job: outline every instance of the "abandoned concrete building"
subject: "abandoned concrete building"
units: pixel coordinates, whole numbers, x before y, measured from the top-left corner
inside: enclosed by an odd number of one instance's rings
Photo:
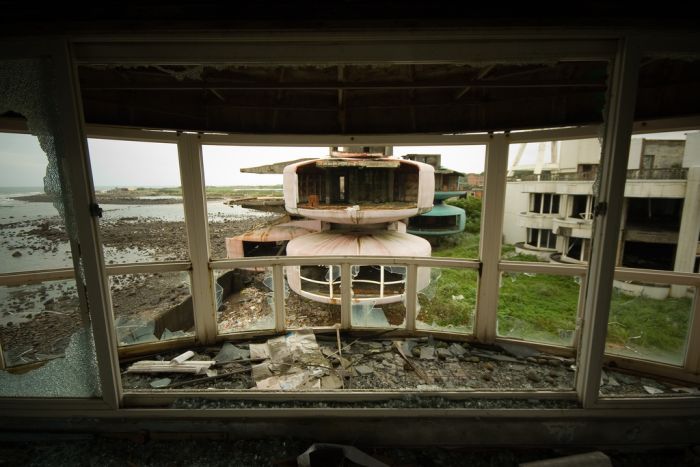
[[[673,140],[633,137],[630,146],[616,265],[623,267],[690,272],[700,272],[700,208],[696,202],[700,179],[700,132],[687,133],[687,139]],[[549,143],[549,162],[543,161],[546,151],[544,142],[539,144],[537,159],[534,164],[520,164],[516,158],[509,169],[504,226],[504,242],[516,245],[516,251],[533,254],[545,260],[567,263],[581,263],[589,260],[595,202],[593,186],[599,166],[600,146],[596,139]]]
[[[137,14],[115,5],[80,10],[68,21],[60,21],[56,6],[42,11],[27,3],[0,19],[0,134],[33,135],[47,160],[43,198],[59,212],[51,225],[0,215],[4,260],[0,289],[7,314],[0,315],[0,440],[124,433],[153,439],[184,436],[232,441],[270,439],[279,450],[260,449],[259,465],[290,457],[288,438],[362,446],[494,448],[536,446],[568,452],[656,447],[680,449],[696,463],[700,409],[700,274],[697,263],[699,222],[700,36],[691,18],[601,18],[601,11],[628,12],[620,7],[595,3],[600,12],[580,16],[581,5],[561,5],[558,20],[544,24],[531,4],[479,18],[485,7],[420,5],[372,2],[380,22],[369,21],[366,4],[317,5],[309,18],[284,2],[273,1],[273,20],[254,3],[235,11],[181,4],[163,9],[141,4]],[[435,201],[433,167],[406,159],[356,156],[302,161],[286,167],[285,211],[308,218],[305,224],[287,224],[280,235],[250,258],[244,250],[258,247],[265,230],[230,247],[239,253],[227,258],[225,240],[250,229],[222,231],[209,213],[203,160],[210,147],[384,147],[401,146],[479,146],[485,155],[480,232],[463,235],[448,256],[430,256],[429,242],[402,231],[407,217],[430,212]],[[167,146],[177,167],[182,220],[160,255],[107,261],[109,215],[97,200],[89,140],[125,141]],[[390,249],[368,242],[366,254],[334,246],[348,224],[359,230],[380,223]],[[382,283],[384,321],[357,321],[355,311],[365,298],[353,278],[374,282]],[[523,145],[555,142],[554,155],[527,166],[508,163]],[[615,283],[667,290],[663,297],[621,295]],[[147,339],[122,340],[126,317],[137,316]],[[40,244],[34,252],[14,255],[10,247],[28,237]],[[447,175],[437,192],[465,191]],[[134,219],[113,239],[139,235]],[[189,319],[165,326],[163,317],[175,310]],[[218,295],[217,280],[229,276],[228,300]],[[54,266],[42,254],[54,251],[66,261]],[[522,259],[522,253],[543,254],[549,263]],[[456,214],[445,227],[459,229],[461,220]],[[279,240],[289,241],[286,256],[279,255]],[[663,135],[684,132],[683,143]],[[143,237],[165,235],[147,227]]]

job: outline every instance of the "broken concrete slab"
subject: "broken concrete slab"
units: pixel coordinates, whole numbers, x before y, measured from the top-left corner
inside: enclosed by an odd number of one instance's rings
[[[494,360],[496,361],[511,362],[516,363],[520,361],[515,358],[511,357],[494,352],[486,350],[472,350],[471,353],[473,355],[481,358]]]
[[[269,359],[270,357],[269,349],[267,343],[263,343],[257,344],[252,342],[249,346],[250,357],[252,360],[256,360]]]
[[[224,343],[221,349],[218,354],[214,357],[214,361],[218,364],[240,360],[246,359],[250,358],[250,353],[248,350],[240,348],[228,342]]]
[[[342,378],[335,374],[330,374],[321,378],[321,389],[340,389],[344,387],[344,384]]]
[[[461,357],[467,352],[462,345],[461,345],[457,343],[452,343],[448,348],[449,351],[456,357]]]
[[[500,343],[499,346],[507,353],[511,355],[516,358],[525,358],[538,356],[541,352],[529,346],[524,344],[506,343]]]
[[[420,348],[420,359],[423,360],[435,360],[436,358],[435,352],[435,348],[431,346],[424,346]]]
[[[437,348],[436,350],[437,356],[439,359],[444,360],[448,358],[453,358],[454,356],[450,350],[446,348]]]

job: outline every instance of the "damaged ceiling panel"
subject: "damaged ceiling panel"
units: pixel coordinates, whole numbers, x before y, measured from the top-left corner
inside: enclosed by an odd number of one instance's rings
[[[319,134],[435,133],[481,131],[595,123],[600,122],[605,98],[608,64],[604,61],[573,61],[542,64],[483,64],[479,66],[446,64],[414,65],[404,64],[303,66],[172,65],[83,65],[78,69],[87,123],[204,131],[258,133]]]
[[[477,65],[433,64],[330,65],[324,66],[159,65],[81,65],[79,74],[87,123],[185,130],[239,133],[288,134],[451,133],[526,129],[568,125],[600,124],[602,120],[609,66],[606,61],[563,61],[531,64],[483,64]],[[637,120],[697,115],[700,108],[700,60],[670,59],[643,59],[637,107]]]

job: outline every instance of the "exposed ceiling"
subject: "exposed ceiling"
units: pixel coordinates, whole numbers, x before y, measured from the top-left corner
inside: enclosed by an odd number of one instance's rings
[[[445,133],[509,130],[602,123],[609,63],[602,61],[567,61],[541,64],[481,64],[284,66],[182,65],[84,65],[78,68],[87,123],[218,132],[313,134]],[[637,120],[700,115],[700,60],[647,59],[642,64],[636,114]]]

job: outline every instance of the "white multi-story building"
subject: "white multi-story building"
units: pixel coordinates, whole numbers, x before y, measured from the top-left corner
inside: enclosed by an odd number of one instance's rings
[[[634,137],[631,143],[617,261],[618,266],[692,272],[698,272],[700,252],[700,131],[674,138],[664,134],[657,137]],[[539,143],[538,151],[528,164],[522,163],[525,146],[521,147],[512,160],[507,186],[504,231],[504,242],[516,245],[517,251],[556,261],[578,263],[587,261],[590,251],[595,202],[594,188],[601,150],[597,139]]]

